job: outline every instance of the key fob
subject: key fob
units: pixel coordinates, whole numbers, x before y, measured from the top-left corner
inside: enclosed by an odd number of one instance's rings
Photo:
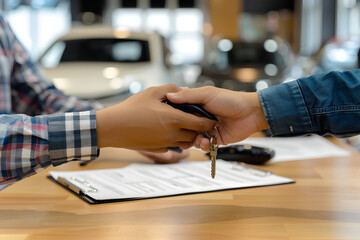
[[[275,154],[274,150],[267,148],[260,147],[248,145],[243,145],[237,144],[239,145],[233,145],[225,147],[222,147],[218,148],[217,157],[218,159],[222,159],[226,161],[232,161],[243,162],[247,164],[260,165],[262,165],[269,161]]]
[[[183,111],[188,113],[195,114],[199,114],[200,116],[208,118],[217,121],[217,118],[213,115],[207,111],[203,109],[201,105],[199,104],[179,104],[173,103],[167,100],[165,100],[164,103],[166,103],[171,106],[175,108]],[[169,150],[175,151],[181,153],[182,151],[180,148],[176,147],[170,147]]]
[[[205,117],[212,120],[216,120],[217,122],[217,118],[212,114],[202,108],[201,104],[179,104],[173,103],[167,100],[164,102],[171,106],[175,108],[183,111],[189,113],[194,114],[198,114],[203,117]]]

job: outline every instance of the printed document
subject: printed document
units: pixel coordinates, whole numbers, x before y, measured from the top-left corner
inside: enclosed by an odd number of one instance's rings
[[[279,176],[258,169],[250,168],[246,166],[221,160],[217,160],[216,165],[216,176],[213,180],[210,175],[210,161],[184,161],[174,164],[145,164],[135,163],[123,168],[98,170],[68,171],[49,171],[50,175],[56,180],[65,180],[82,191],[82,193],[96,200],[117,200],[121,199],[125,200],[147,198],[214,191],[220,190],[275,185],[289,183],[294,183],[292,179]]]
[[[275,162],[297,160],[319,158],[349,156],[350,152],[332,143],[325,138],[318,135],[309,135],[311,136],[287,137],[259,137],[249,138],[237,144],[247,144],[255,146],[264,147],[269,148],[275,151],[275,155],[270,162]]]

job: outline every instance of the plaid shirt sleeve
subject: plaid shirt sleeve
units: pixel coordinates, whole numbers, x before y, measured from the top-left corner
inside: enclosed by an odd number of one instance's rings
[[[56,166],[75,159],[80,160],[91,160],[97,157],[96,116],[94,111],[86,111],[82,112],[46,115],[33,117],[21,114],[11,115],[0,115],[0,140],[1,138],[0,155],[1,162],[0,169],[0,185],[6,185],[32,175],[51,165]]]
[[[29,56],[22,45],[15,36],[2,12],[0,12],[0,191],[6,185],[32,175],[51,165],[55,166],[73,160],[92,160],[97,157],[97,143],[95,110],[103,107],[99,104],[91,104],[71,96],[66,95],[55,87],[45,76],[39,67]]]
[[[4,87],[0,91],[0,113],[3,104],[13,112],[25,114],[32,116],[43,114],[50,114],[60,112],[72,112],[97,109],[104,107],[99,104],[81,100],[73,96],[68,96],[54,86],[52,82],[45,76],[42,70],[37,63],[32,60],[23,46],[17,38],[6,20],[0,11],[0,52],[1,65],[0,77],[4,78],[0,80],[0,87]]]

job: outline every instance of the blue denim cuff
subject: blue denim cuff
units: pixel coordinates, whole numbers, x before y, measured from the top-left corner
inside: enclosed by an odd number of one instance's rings
[[[262,105],[271,135],[274,136],[299,135],[308,133],[314,130],[302,93],[297,81],[293,81],[284,84],[278,85],[258,91],[258,95]]]

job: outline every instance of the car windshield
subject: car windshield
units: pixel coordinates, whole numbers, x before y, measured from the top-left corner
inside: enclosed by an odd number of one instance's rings
[[[39,61],[46,67],[55,67],[60,62],[88,61],[107,62],[146,62],[150,61],[150,56],[148,42],[144,40],[132,39],[96,38],[91,39],[81,39],[60,41],[53,45],[44,55]]]

